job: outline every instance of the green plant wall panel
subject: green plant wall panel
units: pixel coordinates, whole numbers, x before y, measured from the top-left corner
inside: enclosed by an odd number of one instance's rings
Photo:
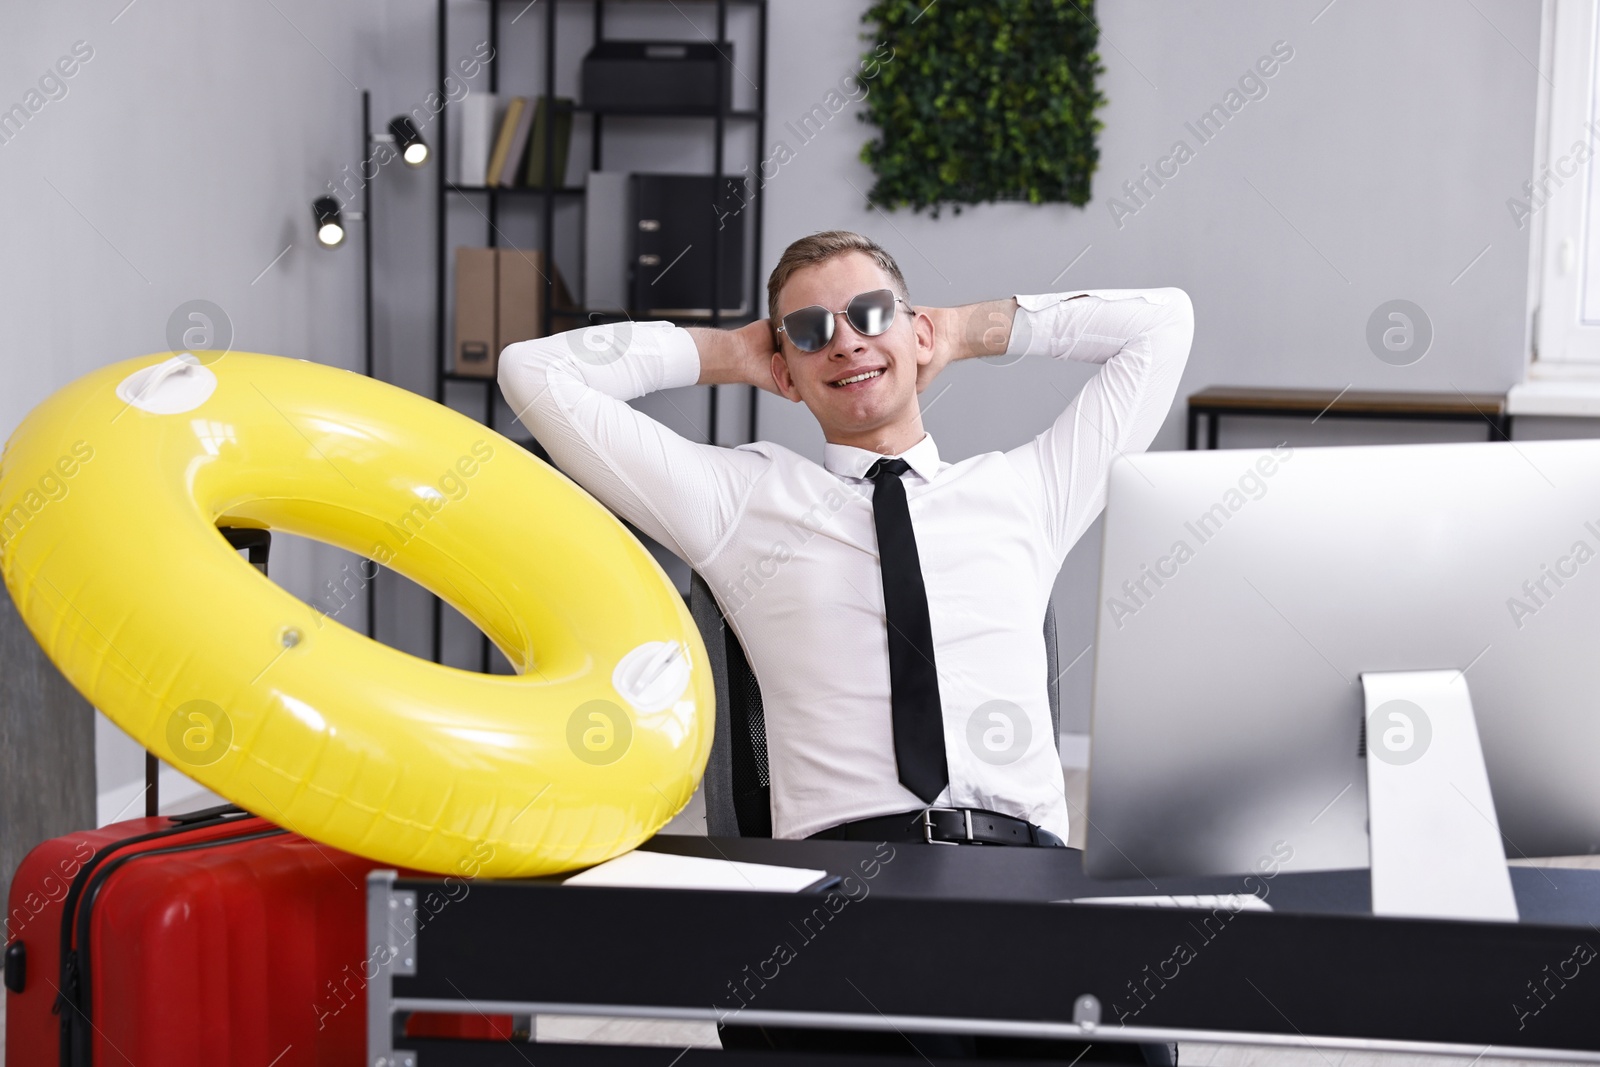
[[[879,135],[863,147],[861,157],[876,173],[868,199],[885,210],[908,206],[937,218],[942,207],[1002,201],[1087,203],[1098,156],[1096,133],[1104,127],[1094,114],[1105,102],[1094,81],[1104,70],[1095,51],[1098,34],[1089,0],[882,0],[862,14],[873,46],[864,61],[877,69],[859,118],[877,127]]]

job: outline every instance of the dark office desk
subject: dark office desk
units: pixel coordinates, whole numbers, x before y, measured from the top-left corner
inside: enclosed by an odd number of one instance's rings
[[[1083,875],[1077,850],[657,836],[643,847],[658,851],[826,869],[851,878],[830,894],[564,887],[552,879],[499,882],[375,877],[369,885],[369,944],[381,946],[389,928],[396,964],[378,967],[369,985],[369,1065],[390,1054],[386,1066],[615,1064],[694,1067],[799,1062],[792,1053],[405,1039],[390,1047],[398,1011],[596,1014],[789,1026],[1001,1034],[1080,1040],[1212,1041],[1430,1050],[1473,1056],[1555,1048],[1600,1063],[1600,1020],[1593,1007],[1600,984],[1600,871],[1512,868],[1521,924],[1372,918],[1368,908],[1367,871],[1279,873],[1272,877],[1093,881]],[[1050,903],[1067,897],[1265,892],[1273,913]],[[840,1057],[833,1064],[889,1064],[889,1057]],[[414,913],[422,919],[413,927],[385,925]]]
[[[1200,420],[1206,420],[1206,449],[1218,448],[1218,421],[1225,416],[1289,417],[1377,419],[1381,420],[1486,423],[1488,441],[1505,441],[1510,437],[1512,419],[1503,394],[1483,394],[1307,389],[1280,389],[1211,386],[1188,397],[1186,448],[1192,450],[1200,447]]]

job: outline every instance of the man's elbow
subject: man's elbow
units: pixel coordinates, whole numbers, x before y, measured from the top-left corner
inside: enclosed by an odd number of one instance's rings
[[[1192,300],[1185,290],[1174,286],[1160,290],[1165,297],[1166,312],[1161,328],[1172,340],[1172,351],[1180,363],[1187,360],[1192,343],[1195,324]]]
[[[497,383],[503,396],[518,415],[544,392],[552,370],[559,364],[561,357],[560,350],[552,348],[549,343],[552,337],[515,342],[504,347],[499,356],[497,368]]]
[[[1169,287],[1159,290],[1164,296],[1171,320],[1180,324],[1187,324],[1192,332],[1194,313],[1192,301],[1188,293],[1184,289],[1176,287]]]
[[[529,370],[538,370],[541,363],[546,362],[548,358],[539,348],[536,341],[520,341],[505,346],[499,354],[497,365],[497,381],[503,392]]]

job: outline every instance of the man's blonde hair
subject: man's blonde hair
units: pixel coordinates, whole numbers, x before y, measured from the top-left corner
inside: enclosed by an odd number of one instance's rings
[[[794,273],[803,268],[816,265],[851,252],[860,252],[869,256],[890,277],[899,296],[910,304],[909,294],[903,275],[893,257],[877,243],[855,231],[831,230],[815,233],[797,240],[788,246],[769,277],[768,287],[769,315],[775,327],[778,323],[778,300],[780,291]]]

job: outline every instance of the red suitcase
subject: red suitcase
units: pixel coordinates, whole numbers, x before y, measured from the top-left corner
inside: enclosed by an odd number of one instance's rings
[[[356,1066],[363,1062],[365,1037],[365,874],[377,864],[307,840],[229,806],[183,816],[137,819],[44,842],[26,856],[11,885],[5,958],[7,1063],[20,1067],[158,1064],[168,1067]],[[408,1020],[408,1034],[508,1040],[514,1034],[511,1016],[415,1015]]]
[[[206,1064],[360,1064],[364,1054],[364,1008],[345,969],[360,975],[364,938],[364,878],[374,863],[313,843],[229,806],[188,817],[135,820],[44,842],[25,857],[12,884],[6,963],[8,1063],[21,1065]]]

